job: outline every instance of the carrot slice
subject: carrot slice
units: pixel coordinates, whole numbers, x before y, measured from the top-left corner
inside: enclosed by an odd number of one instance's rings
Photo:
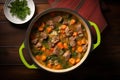
[[[73,36],[77,36],[78,34],[79,33],[75,32],[74,31]]]
[[[61,69],[63,67],[59,64],[55,66],[55,69]]]
[[[56,45],[61,49],[65,48],[64,47],[62,43],[63,42],[60,42]]]
[[[77,43],[78,46],[82,45],[81,44],[81,40],[78,40]]]
[[[47,59],[46,55],[41,55],[41,60],[44,61]]]
[[[50,63],[48,63],[47,66],[48,68],[52,68],[52,64]]]
[[[39,31],[43,31],[44,29],[45,24],[43,22],[38,28]]]
[[[41,49],[41,51],[45,51],[47,49],[43,46]]]
[[[79,46],[76,51],[76,52],[81,53],[83,50],[84,49],[80,46]]]
[[[49,34],[52,30],[52,28],[51,27],[47,27],[47,29],[46,29]]]
[[[37,55],[35,56],[36,60],[40,61],[38,60],[42,59],[40,57],[40,55]]]
[[[64,43],[63,45],[65,49],[68,49],[68,47],[67,43]]]
[[[75,62],[78,63],[80,62],[80,58],[77,58]]]
[[[70,58],[69,61],[70,64],[74,65],[75,63],[75,58]]]
[[[61,25],[61,29],[64,30],[66,30],[64,29],[68,26],[64,25]]]
[[[81,44],[86,44],[86,39],[84,37],[81,41]]]

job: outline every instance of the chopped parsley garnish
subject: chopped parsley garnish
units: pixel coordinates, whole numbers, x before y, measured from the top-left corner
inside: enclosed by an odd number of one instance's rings
[[[10,8],[10,14],[11,12],[12,16],[15,16],[22,20],[26,20],[24,19],[28,16],[26,15],[30,15],[30,8],[28,7],[27,2],[26,0],[16,0],[10,3],[10,6],[7,7]]]

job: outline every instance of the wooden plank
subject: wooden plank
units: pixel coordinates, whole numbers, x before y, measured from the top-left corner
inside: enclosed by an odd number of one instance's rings
[[[49,7],[50,9],[50,5],[48,4],[40,4],[36,5],[36,15],[42,12],[43,11],[48,9]]]
[[[7,19],[5,17],[3,9],[3,4],[0,4],[0,23],[3,22],[5,22]]]
[[[5,0],[0,0],[0,4],[4,4],[5,2]]]
[[[76,79],[75,80],[79,79],[86,80],[93,79],[97,80],[99,78],[101,80],[119,80],[120,78],[120,71],[115,71],[120,69],[117,67],[118,68],[114,67],[112,68],[112,67],[96,66],[92,67],[88,67],[84,65],[85,66],[82,66],[73,71],[67,73],[59,74],[52,73],[48,72],[45,71],[40,69],[38,71],[38,69],[36,70],[32,69],[28,69],[23,66],[9,66],[9,68],[6,67],[8,66],[0,66],[1,76],[1,80],[9,80],[7,79],[14,80],[19,80],[23,79],[28,80],[69,80],[67,79],[72,80]],[[113,68],[116,68],[116,70],[114,69]],[[46,76],[47,74],[47,78]]]
[[[19,47],[21,46],[17,47],[0,47],[0,66],[5,65],[9,65],[7,66],[14,65],[23,65],[23,64],[20,58],[19,54],[18,50],[19,52]],[[27,60],[29,64],[33,64],[33,61],[32,61],[28,52],[28,51],[25,50],[27,49],[23,49],[23,54],[26,60],[26,62]]]
[[[29,25],[24,25],[26,24],[19,26],[21,25],[18,26],[14,24],[7,22],[9,23],[0,23],[0,46],[4,46],[2,47],[9,46],[18,46],[24,41],[26,33],[26,29],[28,26]]]

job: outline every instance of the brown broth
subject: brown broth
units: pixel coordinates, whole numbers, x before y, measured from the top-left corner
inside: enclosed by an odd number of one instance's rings
[[[78,18],[68,13],[56,12],[52,13],[50,13],[45,15],[36,21],[34,26],[32,30],[33,31],[30,35],[33,37],[31,39],[30,37],[30,42],[31,48],[33,55],[38,62],[43,65],[49,68],[53,69],[57,69],[57,70],[61,69],[65,69],[75,65],[80,62],[80,61],[84,55],[88,47],[88,38],[87,33],[84,27],[84,26]]]

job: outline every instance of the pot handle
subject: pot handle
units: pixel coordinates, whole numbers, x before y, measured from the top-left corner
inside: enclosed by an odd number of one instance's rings
[[[94,45],[93,43],[93,49],[94,49],[100,45],[101,40],[101,36],[100,31],[97,25],[93,22],[89,21],[90,25],[93,26],[96,32],[97,37],[97,41]]]
[[[19,55],[21,60],[26,67],[30,69],[37,69],[37,68],[33,63],[32,65],[28,64],[23,55],[23,54],[22,50],[26,47],[25,46],[23,42],[19,49]]]

